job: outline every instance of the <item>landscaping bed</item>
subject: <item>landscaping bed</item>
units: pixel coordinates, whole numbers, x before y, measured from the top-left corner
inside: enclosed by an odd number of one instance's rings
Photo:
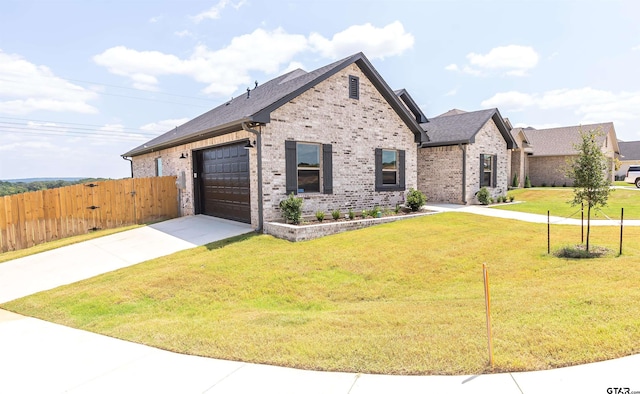
[[[359,229],[385,223],[393,222],[399,220],[422,216],[433,214],[435,212],[425,211],[419,212],[399,213],[373,218],[348,219],[342,218],[335,220],[317,221],[303,221],[297,225],[279,222],[265,222],[264,227],[264,232],[279,238],[294,242],[310,240],[347,231]]]

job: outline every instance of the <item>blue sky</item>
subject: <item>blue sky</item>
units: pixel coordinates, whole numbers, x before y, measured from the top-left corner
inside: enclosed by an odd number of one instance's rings
[[[469,111],[495,107],[515,125],[541,128],[613,121],[620,140],[640,140],[640,1],[523,1],[315,0],[218,0],[208,1],[94,0],[3,0],[0,13],[0,179],[35,177],[103,177],[120,178],[129,176],[129,164],[119,155],[243,92],[256,81],[264,82],[296,67],[311,70],[362,50],[392,89],[406,88],[429,118],[455,108]]]

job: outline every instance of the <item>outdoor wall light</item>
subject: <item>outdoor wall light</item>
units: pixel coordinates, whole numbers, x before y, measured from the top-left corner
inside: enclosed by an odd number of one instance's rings
[[[178,158],[181,159],[186,159],[188,156],[188,154],[182,153],[180,157]]]
[[[250,149],[254,147],[255,147],[256,142],[254,141],[249,141],[251,140],[247,141],[247,143],[244,147],[244,149]]]

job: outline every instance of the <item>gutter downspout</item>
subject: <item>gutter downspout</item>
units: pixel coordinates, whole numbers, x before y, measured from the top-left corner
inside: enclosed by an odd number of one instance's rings
[[[256,135],[257,153],[257,164],[258,180],[257,178],[258,186],[258,227],[255,232],[262,233],[263,231],[263,194],[262,167],[262,152],[261,135],[260,131],[248,127],[246,122],[242,122],[242,129],[255,135]]]
[[[133,163],[131,158],[128,158],[124,156],[122,156],[123,159],[129,161],[130,163],[131,174],[131,178],[133,178],[134,177],[133,172]]]
[[[464,205],[467,205],[466,194],[466,145],[460,144],[458,144],[458,146],[461,150],[462,154],[462,201]]]

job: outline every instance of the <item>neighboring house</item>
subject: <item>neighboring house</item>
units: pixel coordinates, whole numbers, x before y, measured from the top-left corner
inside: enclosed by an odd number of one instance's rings
[[[310,216],[319,211],[369,209],[375,205],[391,207],[404,202],[406,190],[417,187],[417,151],[420,144],[428,139],[415,116],[389,87],[362,52],[310,72],[297,69],[255,88],[124,154],[132,159],[133,176],[174,175],[178,177],[181,215],[206,214],[248,223],[261,230],[264,222],[283,219],[279,203],[293,192],[304,199],[303,215]]]
[[[624,177],[630,165],[640,165],[640,141],[630,141],[628,142],[618,141],[619,149],[619,153],[620,167],[616,174],[619,177]]]
[[[620,153],[613,123],[603,123],[545,129],[537,129],[531,128],[521,129],[518,133],[522,132],[521,137],[515,139],[519,144],[517,149],[512,152],[512,178],[515,164],[518,160],[517,169],[522,186],[523,174],[528,175],[533,186],[572,186],[572,180],[565,176],[568,160],[577,156],[579,152],[574,148],[581,140],[580,131],[597,130],[602,134],[598,137],[598,142],[608,161],[608,175],[612,181],[614,180],[615,156]]]
[[[511,169],[509,177],[509,186],[513,186],[513,178],[515,174],[517,178],[517,183],[516,187],[524,187],[526,174],[528,173],[528,155],[533,154],[533,149],[528,142],[526,134],[526,130],[531,128],[526,129],[519,127],[511,129],[511,133],[515,143],[515,149],[512,150],[511,159]]]
[[[430,139],[422,143],[422,148],[418,152],[418,189],[425,193],[429,201],[462,204],[477,203],[475,195],[481,187],[487,187],[493,197],[506,194],[507,190],[511,156],[510,152],[515,146],[508,121],[503,118],[496,108],[471,112],[454,109],[421,124]]]

